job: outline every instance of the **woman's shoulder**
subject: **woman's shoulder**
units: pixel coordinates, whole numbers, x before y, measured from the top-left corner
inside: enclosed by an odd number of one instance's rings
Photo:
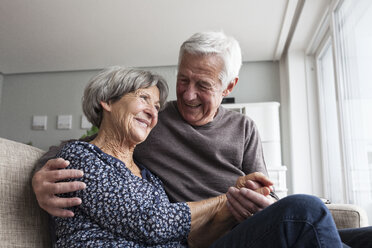
[[[60,157],[71,162],[74,161],[79,161],[83,160],[87,161],[93,159],[97,157],[100,157],[100,153],[101,153],[97,147],[92,144],[82,141],[71,141],[64,145],[60,152],[58,153],[56,157]]]
[[[62,148],[60,152],[61,153],[75,153],[90,152],[94,151],[93,146],[95,146],[91,144],[83,141],[74,140],[76,141],[71,141],[65,144]]]

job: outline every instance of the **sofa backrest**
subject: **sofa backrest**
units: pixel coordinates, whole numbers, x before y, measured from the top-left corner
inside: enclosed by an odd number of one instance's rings
[[[31,180],[33,173],[34,163],[44,152],[37,148],[20,143],[0,138],[0,237],[1,247],[51,247],[50,236],[48,226],[48,216],[38,205],[31,186]]]

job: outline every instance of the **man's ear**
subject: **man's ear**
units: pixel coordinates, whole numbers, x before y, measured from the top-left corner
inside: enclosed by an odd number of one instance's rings
[[[223,95],[224,97],[230,94],[237,83],[238,81],[238,77],[235,78],[231,81],[230,82],[227,86],[225,90],[223,91]]]
[[[100,103],[103,109],[109,112],[111,112],[111,105],[109,103],[101,101]]]

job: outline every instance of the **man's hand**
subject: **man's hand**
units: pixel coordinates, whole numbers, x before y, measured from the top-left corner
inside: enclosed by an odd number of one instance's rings
[[[273,182],[266,176],[263,173],[259,172],[255,172],[250,174],[249,174],[238,178],[236,184],[236,188],[240,189],[241,188],[250,186],[250,185],[254,187],[254,190],[259,188],[260,187],[269,187],[267,188],[271,191],[272,190],[271,187],[273,184]],[[252,185],[252,180],[255,185]],[[249,185],[246,184],[249,182]]]
[[[236,187],[230,187],[226,195],[228,200],[227,206],[235,218],[240,222],[249,217],[255,213],[265,208],[276,201],[269,195],[272,190],[273,182],[268,179],[265,175],[261,173],[255,172],[237,179]]]
[[[61,194],[84,189],[86,187],[85,183],[77,181],[71,182],[57,182],[62,180],[74,178],[79,178],[83,176],[83,171],[72,169],[58,170],[66,168],[69,164],[69,162],[60,158],[50,160],[32,177],[32,186],[39,204],[41,208],[42,208],[50,214],[59,217],[73,217],[74,213],[71,211],[63,209],[64,208],[75,206],[81,204],[81,199],[76,197],[72,198],[61,198],[56,196],[56,194]]]

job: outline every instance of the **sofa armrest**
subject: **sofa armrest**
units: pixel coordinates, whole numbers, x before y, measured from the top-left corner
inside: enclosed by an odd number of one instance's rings
[[[326,204],[326,205],[329,209],[332,215],[336,225],[338,229],[352,228],[356,228],[368,226],[368,218],[366,213],[364,209],[355,205],[349,204]]]
[[[49,216],[39,207],[31,186],[31,180],[34,167],[34,164],[44,152],[37,148],[6,139],[0,138],[0,247],[8,248],[19,247],[35,248],[52,247],[49,232]]]

